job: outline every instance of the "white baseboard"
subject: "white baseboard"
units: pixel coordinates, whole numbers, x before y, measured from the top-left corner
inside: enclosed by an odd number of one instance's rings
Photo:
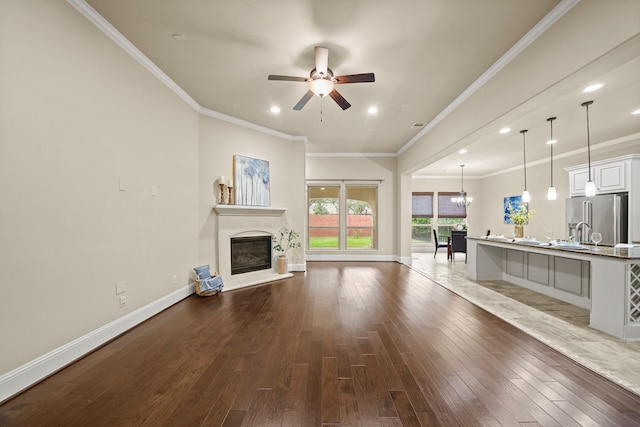
[[[306,262],[299,264],[289,264],[289,271],[302,272],[306,271]]]
[[[121,334],[185,298],[195,292],[194,284],[177,290],[108,324],[58,348],[31,361],[5,374],[0,377],[0,404],[6,400],[32,385],[40,381]]]
[[[409,257],[397,257],[396,262],[411,266],[412,264],[413,259],[410,255]]]
[[[396,255],[377,255],[355,254],[334,254],[326,253],[328,254],[318,253],[308,253],[306,257],[306,261],[374,261],[387,262],[391,261],[400,262],[401,258]]]

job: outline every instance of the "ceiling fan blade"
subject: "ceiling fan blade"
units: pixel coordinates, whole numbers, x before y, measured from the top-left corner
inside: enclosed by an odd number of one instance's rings
[[[329,52],[327,48],[323,47],[316,46],[314,49],[315,57],[315,68],[316,72],[322,76],[326,76],[328,71],[328,56]]]
[[[351,105],[337,90],[333,89],[329,94],[330,97],[344,110],[348,109]]]
[[[306,104],[313,96],[314,95],[312,91],[308,90],[306,93],[292,109],[298,111],[302,109]]]
[[[364,73],[362,74],[357,74],[337,76],[335,78],[336,81],[335,84],[355,83],[366,82],[375,82],[375,77],[374,73]]]
[[[269,75],[268,80],[292,81],[299,81],[304,82],[308,80],[308,78],[302,77],[289,76],[277,75]]]

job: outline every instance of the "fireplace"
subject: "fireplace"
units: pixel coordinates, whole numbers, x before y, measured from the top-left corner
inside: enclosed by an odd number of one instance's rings
[[[218,243],[218,271],[225,281],[224,292],[236,289],[270,282],[293,276],[291,273],[279,274],[274,267],[271,238],[277,233],[279,229],[288,225],[284,216],[285,208],[261,207],[230,205],[218,205],[213,209],[217,215]],[[237,250],[246,251],[241,260],[237,258]],[[262,242],[257,244],[256,239]],[[248,246],[257,246],[252,249]]]
[[[271,262],[272,258],[271,247],[271,236],[251,236],[249,237],[232,237],[230,242],[231,248],[231,275],[241,274],[256,271],[270,269],[272,266]]]

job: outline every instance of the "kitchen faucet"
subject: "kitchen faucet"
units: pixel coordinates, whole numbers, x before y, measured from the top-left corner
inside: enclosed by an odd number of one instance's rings
[[[591,228],[587,222],[585,221],[581,221],[576,224],[575,228],[576,232],[576,238],[578,239],[578,243],[581,242],[588,242],[588,232]],[[586,227],[587,229],[587,234],[584,234],[584,231],[580,232],[580,227]]]

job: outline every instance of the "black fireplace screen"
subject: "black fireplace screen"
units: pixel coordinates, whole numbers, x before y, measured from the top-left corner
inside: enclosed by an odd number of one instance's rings
[[[248,237],[231,238],[231,273],[232,275],[267,269],[271,269],[272,265],[271,240],[271,236],[252,236]]]

